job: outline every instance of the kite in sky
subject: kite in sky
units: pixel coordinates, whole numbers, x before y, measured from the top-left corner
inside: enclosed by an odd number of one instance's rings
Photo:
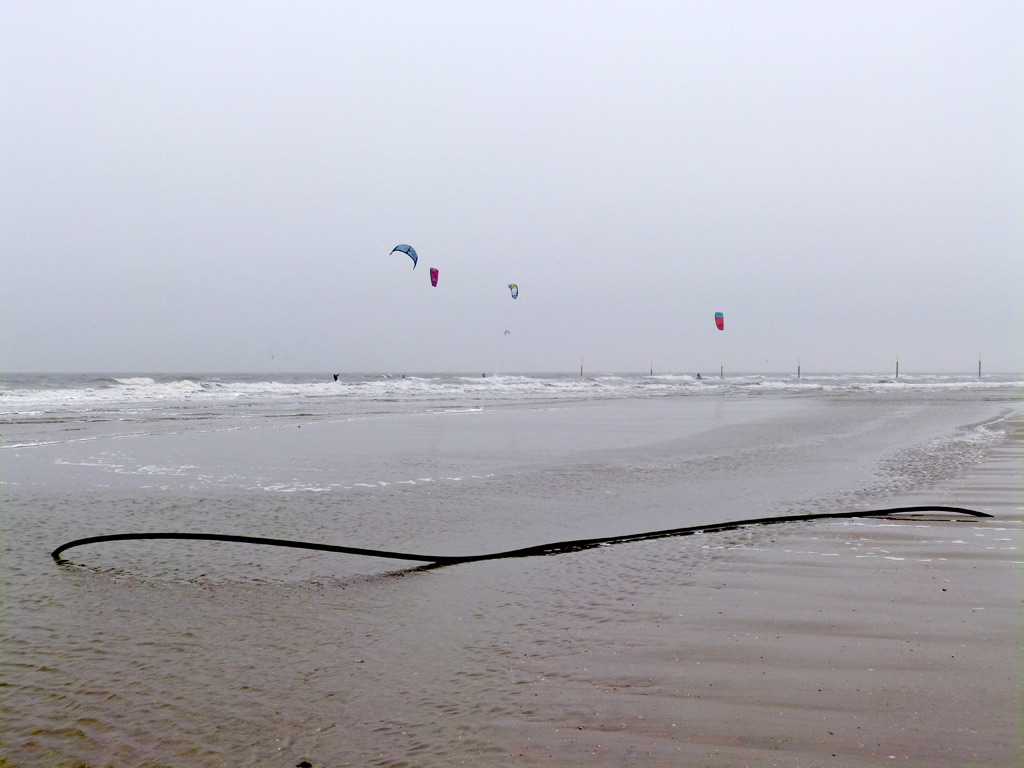
[[[512,298],[517,299],[519,291],[517,284],[508,284],[508,288],[510,289]]]
[[[438,280],[438,268],[430,268],[430,278],[432,286],[436,287]]]
[[[413,268],[415,269],[418,259],[415,249],[411,246],[406,244],[400,244],[393,249],[391,253],[398,251],[406,254],[413,260]]]
[[[722,312],[715,312],[715,321],[716,325],[719,330],[724,330],[724,316]]]

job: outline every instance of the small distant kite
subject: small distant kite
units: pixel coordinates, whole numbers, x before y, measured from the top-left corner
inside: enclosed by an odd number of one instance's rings
[[[418,261],[418,257],[415,250],[412,246],[405,244],[400,244],[393,249],[391,253],[398,251],[406,254],[413,260],[413,268],[415,269]]]
[[[511,295],[513,299],[517,299],[519,291],[517,284],[508,284],[508,288],[510,289]]]
[[[722,312],[715,312],[715,319],[716,327],[720,330],[724,330],[724,316]]]
[[[436,287],[438,282],[438,269],[434,268],[430,268],[430,280],[432,286]]]
[[[504,335],[510,335],[510,331],[509,330],[505,330],[504,333]]]

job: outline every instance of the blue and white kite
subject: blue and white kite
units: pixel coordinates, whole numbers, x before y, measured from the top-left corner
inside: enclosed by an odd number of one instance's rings
[[[405,244],[400,244],[393,249],[391,253],[398,251],[406,254],[413,260],[413,268],[415,269],[418,261],[418,257],[416,251],[412,246]]]

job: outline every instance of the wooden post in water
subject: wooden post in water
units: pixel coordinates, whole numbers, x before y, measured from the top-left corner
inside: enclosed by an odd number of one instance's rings
[[[897,355],[896,362],[896,369],[895,378],[898,379],[899,375],[899,360]]]
[[[800,358],[798,358],[798,379],[802,378],[801,377],[801,371]]]

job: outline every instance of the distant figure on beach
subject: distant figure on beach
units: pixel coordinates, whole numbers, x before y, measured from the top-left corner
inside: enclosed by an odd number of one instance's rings
[[[699,373],[697,373],[696,378],[696,380],[702,380],[701,374]]]
[[[336,373],[334,374],[333,375],[334,381],[337,381],[339,377],[340,374]]]

